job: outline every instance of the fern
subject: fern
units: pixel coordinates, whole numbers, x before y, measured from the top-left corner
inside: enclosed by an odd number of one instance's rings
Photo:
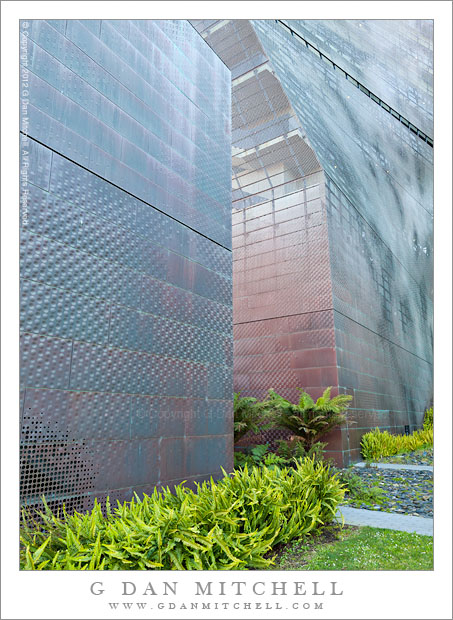
[[[270,567],[274,562],[269,556],[272,547],[314,530],[333,516],[344,495],[344,489],[327,465],[306,459],[296,461],[294,469],[274,467],[246,467],[216,482],[212,479],[196,485],[196,493],[180,484],[174,490],[173,495],[168,488],[118,505],[103,512],[97,502],[91,512],[55,515],[49,510],[40,514],[41,523],[27,519],[21,533],[21,568],[27,570],[226,570],[262,569]]]
[[[332,429],[345,422],[346,418],[343,412],[347,409],[352,399],[349,395],[341,394],[330,399],[331,387],[328,387],[315,403],[311,396],[300,388],[301,395],[298,404],[294,404],[280,396],[273,389],[269,390],[267,398],[262,405],[273,418],[276,426],[289,430],[303,441],[305,450],[309,451],[314,444],[318,442],[320,438]]]
[[[240,397],[240,393],[235,393],[233,402],[234,418],[234,443],[237,443],[246,433],[251,432],[256,434],[271,427],[266,422],[261,403],[258,403],[257,399],[252,397]]]
[[[324,459],[324,450],[327,444],[322,442],[317,442],[313,444],[309,450],[306,450],[304,442],[301,437],[294,436],[289,440],[277,440],[278,447],[277,452],[281,457],[287,461],[291,461],[295,459],[306,458],[313,458],[318,462]]]

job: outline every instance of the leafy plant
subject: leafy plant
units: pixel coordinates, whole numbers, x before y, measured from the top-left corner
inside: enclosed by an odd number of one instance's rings
[[[423,423],[423,429],[426,430],[433,430],[433,407],[431,407],[425,411]]]
[[[256,465],[258,466],[264,464],[264,457],[268,454],[269,444],[258,444],[250,449],[243,452],[236,451],[234,454],[234,463],[235,467],[244,467],[245,465],[252,466]]]
[[[330,399],[331,386],[324,391],[322,396],[315,402],[308,393],[299,388],[301,395],[298,404],[294,404],[280,396],[272,389],[268,391],[267,399],[262,405],[273,418],[277,427],[288,429],[303,440],[305,450],[309,450],[326,433],[346,420],[344,413],[353,397],[342,393]]]
[[[241,451],[235,451],[234,454],[234,468],[236,469],[244,467],[247,463],[248,466],[253,466],[254,464],[253,457],[249,454],[245,452]]]
[[[244,435],[250,431],[253,433],[258,433],[269,428],[263,415],[262,405],[254,397],[240,397],[240,393],[234,393],[233,409],[234,411],[234,443],[237,443]]]
[[[315,462],[323,461],[324,455],[324,449],[327,444],[319,442],[315,444],[307,451],[301,438],[294,437],[290,440],[278,440],[279,447],[277,453],[269,452],[269,444],[260,444],[255,446],[246,452],[238,451],[234,452],[234,464],[235,468],[242,468],[246,465],[250,467],[254,465],[258,466],[277,467],[294,466],[295,461],[306,458],[314,458]]]
[[[324,457],[324,450],[327,444],[322,442],[316,442],[306,451],[304,440],[301,437],[295,436],[288,440],[277,440],[278,447],[277,454],[283,457],[285,460],[290,461],[293,459],[305,458],[306,457],[315,459],[315,461],[321,461]]]
[[[310,532],[332,518],[344,495],[344,489],[328,466],[306,459],[298,462],[294,470],[265,467],[239,470],[215,483],[213,479],[197,485],[197,493],[179,484],[171,494],[168,487],[162,491],[118,505],[113,511],[108,500],[104,512],[96,500],[92,510],[84,514],[79,513],[54,515],[45,503],[45,511],[38,513],[39,522],[27,511],[23,512],[24,524],[21,534],[21,568],[27,570],[170,570],[233,570],[251,568],[267,568],[274,560],[265,556],[274,546]]]
[[[269,467],[282,467],[288,464],[286,459],[272,452],[270,452],[264,456],[263,462],[264,466]]]
[[[283,458],[272,452],[269,452],[269,444],[260,444],[255,446],[248,452],[235,452],[234,457],[234,464],[235,468],[242,468],[246,466],[251,466],[282,467],[288,465],[287,459]]]
[[[384,493],[381,488],[376,485],[369,486],[355,473],[350,469],[338,469],[337,472],[338,478],[346,488],[347,499],[356,502],[371,504],[381,504]]]
[[[255,463],[255,464],[259,465],[269,450],[269,444],[258,444],[251,449],[251,455]]]
[[[394,435],[386,431],[381,431],[377,428],[361,436],[361,450],[363,458],[367,460],[376,460],[386,456],[391,456],[405,452],[413,451],[425,446],[433,446],[433,429],[421,429],[414,432],[410,435]]]

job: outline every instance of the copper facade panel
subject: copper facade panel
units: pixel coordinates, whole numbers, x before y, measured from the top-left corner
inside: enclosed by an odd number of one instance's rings
[[[423,70],[432,65],[432,23],[427,21],[399,22],[366,21],[366,29],[356,21],[293,20],[287,27],[272,20],[195,20],[194,25],[233,71],[233,260],[235,389],[260,399],[270,386],[295,401],[298,387],[304,387],[317,397],[328,384],[355,397],[348,418],[356,423],[330,434],[328,450],[341,465],[359,459],[360,436],[375,424],[397,432],[409,423],[411,430],[419,427],[432,393],[432,149],[344,78],[343,74],[301,42],[296,33],[321,46],[322,51],[359,78],[369,82],[377,92],[417,118],[418,126],[432,126],[432,76]],[[241,43],[240,51],[226,43],[232,38]]]
[[[230,72],[186,20],[63,20],[57,21],[31,20],[26,39],[30,80],[29,132],[30,166],[28,216],[21,229],[21,501],[36,504],[44,494],[53,507],[64,501],[68,509],[88,509],[95,497],[125,500],[171,481],[199,480],[232,468],[232,355],[231,160]]]

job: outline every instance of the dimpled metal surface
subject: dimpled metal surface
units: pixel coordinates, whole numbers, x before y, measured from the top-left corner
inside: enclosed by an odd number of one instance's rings
[[[355,422],[338,446],[346,463],[358,459],[360,436],[375,425],[402,433],[406,424],[411,431],[421,425],[424,410],[432,400],[432,311],[433,149],[368,97],[282,26],[271,21],[257,21],[254,26],[299,117],[326,173],[326,204],[339,387],[355,396],[349,419]],[[428,20],[380,21],[294,21],[288,24],[328,55],[335,48],[331,59],[429,134],[432,130],[432,22]]]
[[[203,21],[193,24],[230,68],[232,77],[233,249],[234,344],[234,388],[244,396],[264,397],[270,387],[294,401],[300,396],[297,388],[302,387],[318,397],[326,386],[338,384],[335,345],[324,177],[320,164],[270,62],[250,22],[243,20]],[[275,440],[287,436],[281,430],[269,430],[259,437],[245,437],[241,444],[270,442],[275,447]]]
[[[327,437],[329,454],[341,465],[359,459],[360,436],[375,425],[396,432],[417,428],[432,397],[432,277],[433,149],[345,77],[345,71],[432,137],[432,22],[425,20],[287,20],[294,33],[275,20],[200,20],[192,23],[231,69],[233,82],[233,224],[235,389],[260,398],[270,386],[295,401],[300,386],[317,396],[328,384],[355,397],[346,426]]]
[[[160,485],[217,477],[232,464],[232,332],[230,101],[231,73],[187,21],[105,20],[31,20],[27,45],[30,96],[28,139],[29,175],[21,190],[27,193],[27,217],[21,220],[21,495],[23,503],[36,504],[43,494],[53,507],[64,501],[68,509],[87,509],[95,497],[125,500]]]

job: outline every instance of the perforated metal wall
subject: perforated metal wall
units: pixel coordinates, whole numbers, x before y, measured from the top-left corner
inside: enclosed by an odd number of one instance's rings
[[[376,424],[398,432],[408,423],[412,429],[419,425],[432,396],[432,148],[378,102],[382,99],[426,133],[432,135],[432,22],[411,20],[290,20],[285,26],[272,20],[206,20],[193,23],[231,69],[233,81],[233,220],[235,388],[259,398],[271,386],[295,401],[298,386],[308,389],[316,396],[328,384],[355,396],[349,424],[328,436],[329,452],[340,464],[359,459],[360,436]],[[367,87],[367,94],[345,72]]]
[[[355,395],[351,418],[357,422],[339,444],[346,461],[358,459],[360,436],[371,427],[378,425],[399,432],[407,424],[413,429],[421,424],[424,409],[432,400],[432,148],[364,93],[316,52],[274,21],[253,22],[261,41],[326,173],[326,202],[339,386]],[[342,67],[429,134],[432,128],[432,23],[428,21],[301,21],[290,21],[290,26]]]
[[[28,51],[30,92],[28,140],[29,176],[21,191],[27,196],[27,217],[21,220],[21,500],[35,504],[43,493],[53,505],[65,500],[67,508],[85,508],[96,498],[129,499],[133,493],[149,492],[157,485],[215,477],[232,464],[232,388],[230,72],[187,21],[48,21],[30,21]]]
[[[336,361],[324,180],[324,175],[302,127],[251,24],[244,20],[204,21],[193,24],[225,62],[232,72],[233,256],[234,336],[234,388],[242,394],[262,398],[270,387],[294,401],[300,396],[297,388],[303,387],[318,397],[326,386],[338,384]],[[269,430],[261,436],[245,437],[240,444],[268,442],[274,447],[276,439],[289,436],[284,431]]]

